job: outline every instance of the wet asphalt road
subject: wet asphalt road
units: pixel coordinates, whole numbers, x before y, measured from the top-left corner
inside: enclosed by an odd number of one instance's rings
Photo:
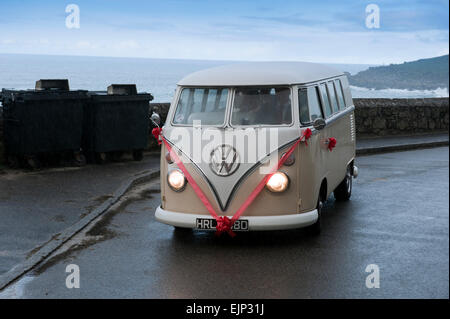
[[[89,165],[82,168],[66,167],[45,169],[41,171],[29,172],[18,170],[10,170],[4,173],[0,172],[0,276],[24,260],[41,246],[81,219],[106,200],[112,197],[113,193],[129,178],[159,165],[159,156],[146,156],[143,161],[139,162],[128,160],[118,163],[110,163],[106,165]]]
[[[156,222],[153,213],[159,202],[158,184],[146,185],[129,195],[135,197],[111,212],[86,234],[78,236],[73,242],[83,244],[57,256],[2,292],[0,297],[45,298],[449,298],[449,148],[439,148],[361,157],[356,160],[361,174],[354,182],[352,199],[346,203],[335,202],[331,196],[324,210],[322,235],[314,238],[301,230],[255,233],[241,233],[235,238],[217,238],[209,232],[174,232],[173,228]],[[73,263],[80,267],[80,289],[68,289],[65,285],[66,276],[65,267]],[[370,264],[378,264],[380,271],[380,288],[366,289],[366,266]]]

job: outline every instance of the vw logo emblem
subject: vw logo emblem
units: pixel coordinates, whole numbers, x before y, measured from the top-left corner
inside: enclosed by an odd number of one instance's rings
[[[211,170],[216,174],[220,176],[227,176],[231,175],[238,169],[240,162],[239,155],[233,147],[229,145],[220,145],[214,149],[211,153],[211,157],[210,166]]]

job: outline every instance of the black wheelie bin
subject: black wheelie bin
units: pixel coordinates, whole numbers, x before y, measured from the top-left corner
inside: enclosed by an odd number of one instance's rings
[[[149,129],[149,104],[153,97],[150,93],[137,93],[136,85],[132,84],[123,85],[113,84],[108,87],[107,92],[88,92],[90,97],[89,102],[85,107],[84,117],[83,150],[89,161],[94,161],[100,164],[104,163],[109,159],[116,160],[120,160],[124,152],[131,152],[134,160],[142,160],[143,156],[143,151],[148,147]]]
[[[41,80],[36,82],[35,90],[14,90],[2,89],[1,97],[3,106],[3,128],[5,155],[9,166],[16,167],[27,165],[33,168],[39,167],[42,157],[48,158],[48,154],[69,153],[73,156],[74,164],[81,165],[85,164],[85,159],[81,152],[83,116],[84,105],[88,99],[87,91],[69,91],[68,80]]]

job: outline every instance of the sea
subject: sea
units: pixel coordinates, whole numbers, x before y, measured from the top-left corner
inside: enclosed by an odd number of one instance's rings
[[[30,55],[19,54],[0,54],[0,88],[33,89],[36,81],[40,79],[58,78],[69,79],[70,89],[81,89],[99,91],[105,91],[110,84],[136,84],[139,92],[150,92],[154,97],[153,102],[163,103],[171,101],[178,81],[190,73],[211,67],[233,63],[232,61],[187,60],[165,59],[133,58],[71,56]],[[449,97],[447,88],[432,90],[408,90],[392,89],[376,90],[351,86],[353,98],[412,98],[435,97]],[[338,69],[355,74],[374,65],[366,64],[328,64]]]

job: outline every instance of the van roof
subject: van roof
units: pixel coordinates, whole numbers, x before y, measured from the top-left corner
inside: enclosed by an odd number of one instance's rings
[[[248,62],[244,63],[237,63],[210,68],[193,73],[185,77],[177,83],[181,86],[233,86],[266,85],[281,85],[304,84],[333,77],[343,75],[341,71],[321,64],[304,62]]]

